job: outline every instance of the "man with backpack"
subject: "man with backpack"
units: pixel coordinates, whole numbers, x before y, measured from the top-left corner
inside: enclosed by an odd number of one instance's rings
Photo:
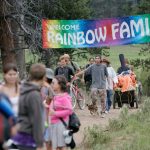
[[[66,64],[66,60],[64,56],[61,56],[60,59],[60,66],[57,67],[54,74],[56,75],[54,76],[58,75],[62,75],[66,78],[67,82],[70,82],[71,80],[71,76],[75,76],[74,75],[73,69]]]
[[[70,56],[67,54],[62,55],[64,56],[66,62],[68,67],[69,67],[74,71],[72,72],[76,73],[80,71],[80,69],[79,65],[75,62],[71,61]]]

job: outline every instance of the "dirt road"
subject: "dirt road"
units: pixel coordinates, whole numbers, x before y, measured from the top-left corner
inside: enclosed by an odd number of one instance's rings
[[[121,109],[111,109],[109,114],[106,114],[105,118],[101,118],[100,116],[92,116],[88,110],[87,109],[86,107],[85,110],[83,110],[75,109],[75,111],[79,117],[81,122],[81,127],[79,132],[74,135],[77,146],[77,147],[81,147],[79,146],[81,145],[84,138],[84,129],[87,127],[92,127],[94,124],[99,125],[102,127],[104,127],[108,125],[109,119],[118,118],[120,113]],[[137,110],[135,109],[129,109],[129,113],[135,112]]]

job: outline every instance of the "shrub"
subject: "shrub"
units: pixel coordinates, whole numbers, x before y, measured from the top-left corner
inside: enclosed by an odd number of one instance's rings
[[[97,144],[101,144],[99,145],[105,144],[109,142],[111,138],[109,134],[109,133],[106,132],[101,129],[98,125],[95,125],[91,128],[86,128],[85,131],[85,135],[84,146],[85,144],[87,148],[91,148],[95,146]]]

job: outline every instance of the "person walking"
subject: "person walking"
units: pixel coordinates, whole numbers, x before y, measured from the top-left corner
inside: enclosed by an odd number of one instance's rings
[[[50,134],[49,130],[50,126],[49,117],[49,106],[53,98],[54,94],[54,93],[51,86],[52,84],[52,80],[54,77],[54,73],[52,69],[48,68],[46,68],[46,76],[45,80],[41,89],[42,98],[44,106],[44,119],[45,123],[44,126],[45,124],[44,135],[44,141],[46,144],[46,146],[47,150],[52,150],[51,146],[51,142],[49,136],[50,138]]]
[[[107,82],[105,83],[107,83],[106,86],[107,91],[106,106],[106,112],[104,113],[109,113],[111,107],[113,94],[113,88],[114,84],[117,84],[118,82],[118,80],[117,75],[115,71],[111,65],[109,60],[107,59],[103,59],[102,62],[104,64],[107,66],[108,78]]]
[[[55,77],[52,82],[52,87],[56,95],[54,96],[53,100],[50,105],[49,110],[50,120],[51,124],[50,129],[50,133],[51,137],[50,137],[52,144],[52,149],[55,150],[64,150],[66,146],[65,140],[65,136],[63,134],[65,130],[66,132],[66,128],[60,119],[61,118],[68,124],[69,119],[69,115],[71,115],[73,111],[71,100],[71,98],[69,94],[67,92],[67,83],[65,77],[61,75],[59,75]]]
[[[69,54],[64,54],[63,57],[64,57],[68,67],[70,67],[73,71],[73,73],[76,73],[80,71],[80,69],[79,65],[75,62],[71,60]]]
[[[60,59],[60,66],[57,67],[55,71],[55,76],[58,75],[63,75],[67,80],[69,83],[71,80],[71,76],[74,76],[73,70],[68,66],[67,66],[65,57],[63,56],[61,56]]]
[[[100,108],[98,104],[98,110],[100,114],[101,112],[101,117],[104,118],[105,116],[105,112],[106,104],[105,106],[106,96],[106,80],[108,76],[108,74],[107,70],[106,65],[102,64],[101,61],[100,57],[98,56],[96,56],[95,59],[95,64],[92,65],[86,69],[76,74],[76,76],[78,76],[86,72],[91,74],[92,76],[91,93],[91,97],[93,105],[96,105],[97,102],[100,103],[99,102],[101,103],[101,110],[100,112]],[[98,97],[98,101],[97,101],[97,97]]]
[[[16,146],[21,150],[42,150],[43,144],[43,131],[44,127],[43,108],[42,100],[41,96],[40,89],[43,84],[44,78],[45,80],[46,69],[44,65],[42,64],[33,64],[30,69],[29,76],[29,80],[26,82],[24,82],[21,88],[20,96],[19,101],[19,109],[18,120],[20,128],[19,129],[17,135],[13,137],[13,141]]]

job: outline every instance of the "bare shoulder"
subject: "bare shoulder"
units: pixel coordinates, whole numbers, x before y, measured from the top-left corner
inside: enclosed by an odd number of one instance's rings
[[[4,92],[5,91],[5,87],[3,83],[0,85],[0,92]]]

